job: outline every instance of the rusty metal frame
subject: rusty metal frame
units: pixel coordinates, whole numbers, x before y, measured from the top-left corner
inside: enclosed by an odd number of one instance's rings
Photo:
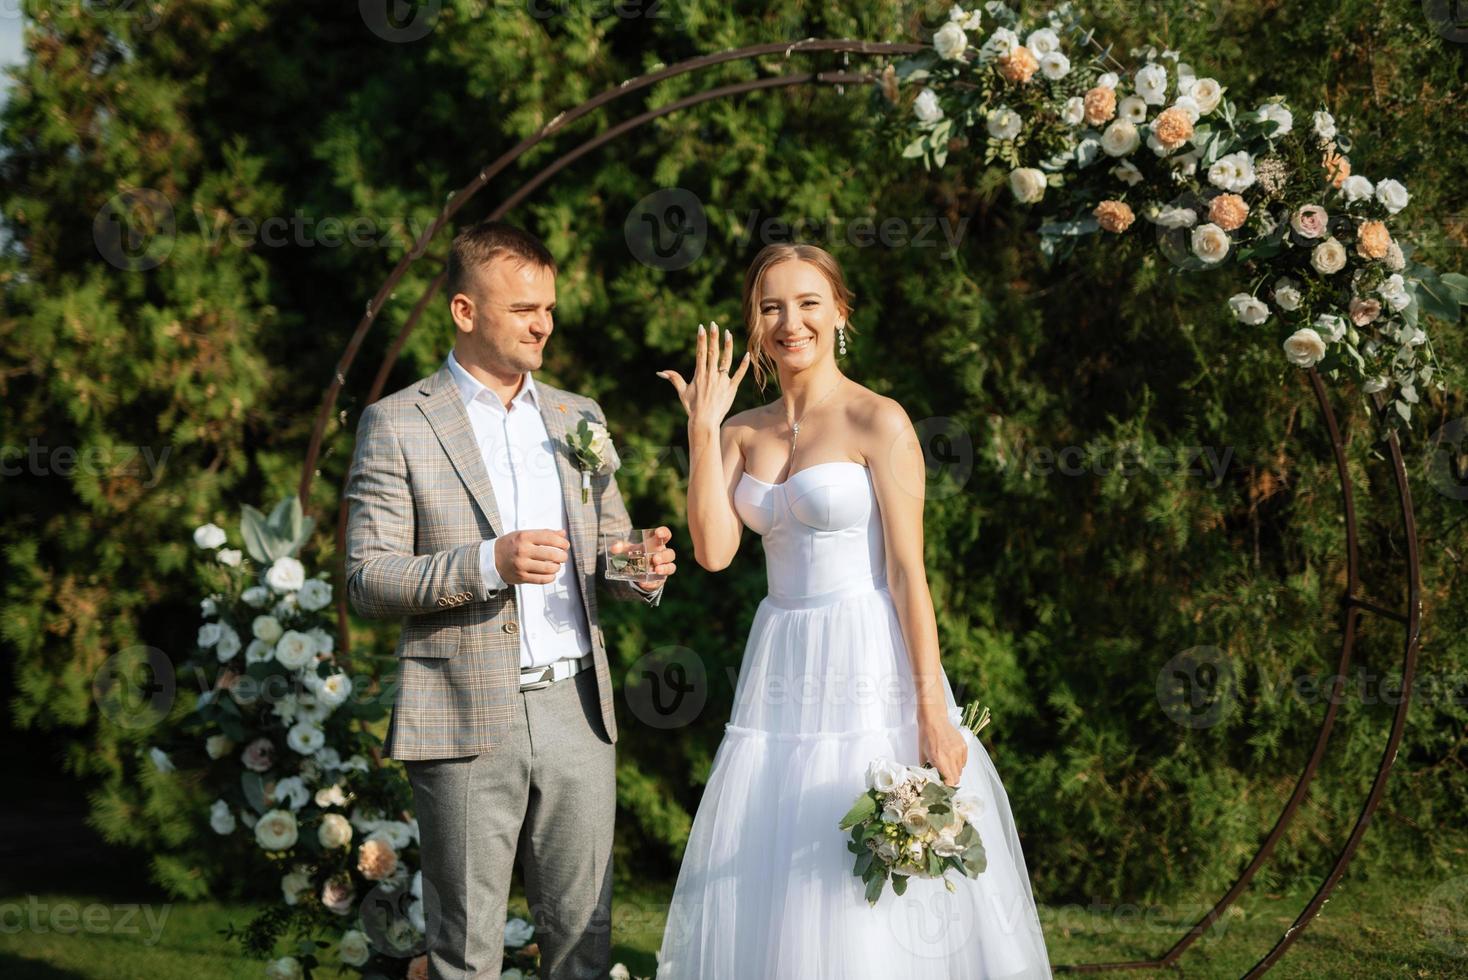
[[[1403,735],[1415,670],[1421,623],[1420,561],[1413,508],[1402,452],[1395,434],[1386,437],[1405,539],[1407,583],[1406,612],[1391,610],[1362,596],[1358,559],[1358,534],[1352,486],[1342,436],[1324,385],[1314,367],[1306,371],[1330,438],[1341,488],[1347,551],[1347,583],[1342,599],[1341,644],[1333,688],[1309,758],[1275,824],[1241,874],[1214,906],[1161,956],[1149,960],[1059,965],[1056,972],[1091,972],[1171,967],[1243,892],[1291,823],[1324,757],[1334,725],[1361,612],[1370,612],[1403,624],[1402,696],[1370,791],[1351,832],[1318,890],[1274,946],[1243,977],[1261,977],[1289,948],[1318,913],[1346,869],[1382,797]],[[844,55],[897,55],[921,52],[923,44],[807,39],[799,42],[756,45],[689,59],[627,81],[562,114],[484,168],[451,199],[371,299],[348,342],[318,411],[297,493],[306,506],[325,434],[340,392],[367,333],[409,266],[423,255],[430,241],[473,196],[526,152],[599,107],[665,79],[726,63],[772,56],[833,52]],[[808,84],[866,84],[875,80],[870,74],[832,71],[771,76],[720,86],[638,114],[580,143],[519,186],[489,217],[501,218],[560,170],[608,142],[652,120],[704,102],[769,89]],[[426,288],[388,348],[364,403],[370,404],[379,398],[404,344],[446,277],[441,270]],[[341,660],[346,660],[350,641],[346,588],[336,590]],[[337,521],[338,556],[345,555],[346,500],[342,498]],[[1379,393],[1374,398],[1378,412],[1384,407]]]

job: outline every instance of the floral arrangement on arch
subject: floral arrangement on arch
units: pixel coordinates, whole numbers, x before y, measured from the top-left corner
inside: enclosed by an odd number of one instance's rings
[[[1370,178],[1351,171],[1351,142],[1324,107],[1303,119],[1278,95],[1243,111],[1224,96],[1228,88],[1211,77],[1197,77],[1176,51],[1135,50],[1145,63],[1128,77],[1106,69],[1106,57],[1067,2],[1028,23],[999,0],[972,11],[954,5],[926,51],[885,70],[881,80],[887,99],[898,104],[900,82],[921,85],[901,126],[915,132],[902,154],[941,169],[953,147],[966,147],[1009,168],[1009,185],[1015,201],[1060,212],[1040,228],[1042,254],[1058,258],[1087,234],[1123,235],[1149,225],[1176,270],[1208,269],[1233,262],[1245,268],[1252,286],[1227,300],[1234,318],[1249,327],[1271,324],[1286,361],[1336,379],[1343,373],[1360,381],[1363,398],[1379,391],[1395,410],[1383,413],[1383,432],[1410,421],[1412,407],[1429,386],[1445,387],[1423,320],[1429,314],[1455,324],[1468,297],[1468,275],[1436,272],[1411,260],[1413,248],[1392,235],[1391,224],[1410,203],[1409,190],[1393,177]],[[1101,53],[1080,58],[1087,45]]]
[[[368,726],[385,716],[393,694],[369,676],[350,677],[335,661],[331,611],[333,592],[324,572],[310,578],[297,555],[314,525],[292,495],[266,516],[251,506],[243,506],[240,534],[245,550],[229,547],[226,531],[209,522],[193,532],[205,588],[195,653],[182,669],[201,683],[197,705],[149,755],[157,770],[193,772],[215,798],[200,820],[201,833],[216,835],[255,855],[240,872],[278,881],[280,898],[239,931],[227,931],[251,954],[268,959],[264,971],[271,980],[305,980],[327,965],[381,978],[427,978],[425,884],[418,863],[418,826],[410,812],[412,791],[400,768],[380,765],[380,739]],[[530,922],[512,917],[505,927],[505,977],[516,980],[538,976],[539,954]],[[294,939],[293,954],[275,956],[280,939]]]

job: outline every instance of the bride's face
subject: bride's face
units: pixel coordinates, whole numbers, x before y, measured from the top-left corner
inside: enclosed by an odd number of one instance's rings
[[[764,273],[759,301],[759,312],[763,335],[763,347],[778,368],[799,371],[833,355],[833,338],[841,315],[834,301],[829,282],[817,267],[803,260],[791,259],[769,267]]]

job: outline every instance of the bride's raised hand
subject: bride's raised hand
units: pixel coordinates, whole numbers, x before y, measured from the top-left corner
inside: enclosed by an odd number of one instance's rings
[[[672,383],[693,425],[704,425],[716,430],[720,427],[732,404],[739,385],[749,366],[750,354],[746,351],[734,373],[730,375],[734,344],[731,332],[725,329],[723,346],[719,342],[719,331],[716,323],[710,322],[711,331],[706,331],[703,325],[699,324],[693,380],[687,383],[677,371],[666,370],[655,372]]]

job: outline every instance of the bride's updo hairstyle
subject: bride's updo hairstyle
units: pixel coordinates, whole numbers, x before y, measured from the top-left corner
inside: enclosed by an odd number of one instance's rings
[[[831,254],[816,245],[801,243],[772,243],[761,249],[747,271],[743,291],[742,307],[747,333],[747,347],[751,355],[754,378],[762,392],[769,376],[777,373],[773,362],[764,345],[770,331],[761,315],[759,299],[766,270],[779,263],[794,259],[805,261],[815,266],[826,278],[840,318],[845,321],[844,331],[854,335],[856,331],[850,320],[854,294],[848,287],[839,264]]]

